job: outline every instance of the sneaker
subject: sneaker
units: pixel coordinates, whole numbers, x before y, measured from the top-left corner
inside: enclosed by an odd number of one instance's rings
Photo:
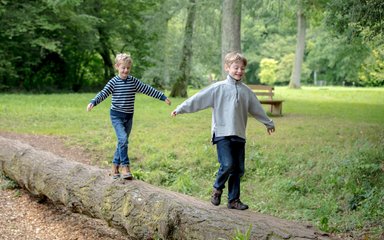
[[[130,171],[130,167],[128,166],[122,166],[122,178],[128,180],[132,180],[133,178],[133,176]]]
[[[233,201],[228,203],[228,208],[231,209],[244,210],[248,209],[248,205],[245,204],[240,201],[240,199],[237,199]]]
[[[213,191],[211,197],[211,203],[216,206],[220,205],[221,200],[222,190],[218,190],[215,188],[213,188]]]
[[[120,178],[119,165],[112,164],[112,177],[113,179],[117,179]]]

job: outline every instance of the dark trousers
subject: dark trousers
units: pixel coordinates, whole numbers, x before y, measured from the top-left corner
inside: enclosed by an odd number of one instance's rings
[[[219,190],[225,189],[225,184],[228,180],[228,202],[231,202],[235,200],[240,198],[240,178],[244,175],[245,167],[244,169],[245,151],[245,143],[243,142],[232,141],[226,138],[221,140],[216,143],[217,147],[218,161],[220,163],[220,167],[217,174],[216,180],[213,187]]]

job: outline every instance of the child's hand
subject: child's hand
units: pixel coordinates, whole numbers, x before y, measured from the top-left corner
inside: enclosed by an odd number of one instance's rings
[[[178,112],[174,111],[172,113],[171,111],[171,116],[174,117],[176,117],[177,113]]]
[[[268,128],[267,131],[270,136],[271,134],[271,133],[275,132],[275,128],[274,127],[272,128]]]
[[[87,111],[91,111],[93,109],[94,105],[91,103],[89,103],[87,107]]]
[[[171,105],[171,101],[167,98],[166,97],[165,102],[167,105]]]

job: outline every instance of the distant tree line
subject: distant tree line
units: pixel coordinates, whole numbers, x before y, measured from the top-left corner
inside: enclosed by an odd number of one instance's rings
[[[134,0],[130,1],[112,0],[36,0],[0,1],[0,91],[58,92],[63,91],[67,92],[92,91],[101,87],[114,75],[113,62],[114,55],[119,52],[128,52],[132,55],[134,62],[132,74],[157,87],[171,89],[178,81],[183,60],[190,64],[187,86],[201,87],[212,81],[221,79],[222,14],[222,1],[204,0]],[[303,58],[299,75],[302,84],[315,84],[321,81],[327,84],[365,86],[384,86],[383,2],[378,0],[365,1],[351,0],[347,1],[337,0],[243,0],[237,5],[241,7],[241,51],[249,58],[246,82],[280,85],[288,85],[292,75],[298,43],[296,37],[299,32],[297,26],[298,19],[305,20],[305,37],[302,44]],[[183,55],[183,45],[188,44],[188,37],[192,51],[189,58]],[[188,30],[186,21],[190,21],[192,16],[193,27]],[[232,0],[228,2],[238,3],[238,0]]]

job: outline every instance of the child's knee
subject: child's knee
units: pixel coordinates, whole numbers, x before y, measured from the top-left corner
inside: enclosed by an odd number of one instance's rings
[[[127,146],[128,144],[128,140],[125,138],[119,138],[118,141],[119,146]]]

